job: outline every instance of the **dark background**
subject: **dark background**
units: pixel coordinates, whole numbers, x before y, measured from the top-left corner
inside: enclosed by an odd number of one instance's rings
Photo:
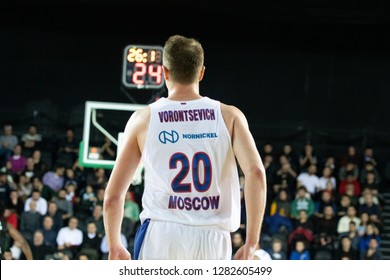
[[[81,138],[85,101],[131,102],[121,88],[123,48],[131,43],[163,45],[169,35],[180,34],[199,39],[205,50],[206,77],[201,84],[201,93],[239,107],[247,116],[249,124],[259,146],[269,141],[279,149],[283,143],[291,143],[299,152],[306,141],[311,141],[320,155],[345,153],[347,145],[356,145],[360,151],[367,146],[373,146],[379,160],[386,163],[390,155],[390,118],[388,114],[390,85],[390,10],[388,1],[344,0],[310,1],[295,0],[256,1],[254,5],[248,1],[124,1],[119,0],[49,1],[2,1],[0,9],[0,124],[11,121],[17,134],[24,133],[29,122],[36,122],[45,137],[62,137],[67,126],[73,126]],[[130,92],[136,100],[148,101],[153,92]]]

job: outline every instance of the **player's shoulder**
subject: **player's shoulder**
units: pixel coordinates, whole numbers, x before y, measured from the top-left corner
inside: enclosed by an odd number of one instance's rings
[[[148,116],[149,115],[150,117],[150,106],[144,106],[146,107],[136,110],[133,114],[135,118],[143,118]]]
[[[221,111],[225,118],[226,117],[232,117],[230,118],[242,117],[244,116],[243,112],[237,107],[233,105],[229,105],[221,102]]]
[[[130,127],[134,129],[134,128],[138,127],[142,126],[141,127],[149,123],[150,119],[150,110],[149,106],[146,106],[146,107],[139,109],[133,112],[127,124],[127,127],[130,128]]]

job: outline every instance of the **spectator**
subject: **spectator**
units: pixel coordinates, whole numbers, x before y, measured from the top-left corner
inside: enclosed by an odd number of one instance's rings
[[[23,214],[24,208],[24,202],[20,198],[18,193],[17,190],[11,190],[9,195],[9,199],[8,204],[6,204],[7,209],[8,209],[17,215],[18,219],[20,219],[22,212]]]
[[[233,233],[232,234],[232,259],[234,259],[234,256],[239,248],[244,245],[245,241],[244,242],[244,238],[240,230],[237,231]]]
[[[35,169],[34,162],[32,157],[29,157],[27,158],[26,167],[23,172],[29,180],[30,182],[31,180],[31,179],[35,174]]]
[[[364,149],[363,156],[363,166],[366,162],[370,162],[375,166],[377,166],[377,160],[375,158],[374,153],[374,149],[371,147],[367,147]]]
[[[298,170],[299,163],[298,162],[298,158],[294,151],[293,150],[292,146],[289,144],[285,144],[283,147],[282,151],[282,155],[284,155],[288,160],[290,164],[292,169],[296,171],[297,170]]]
[[[263,144],[263,148],[261,152],[263,158],[264,157],[267,155],[272,155],[270,156],[274,157],[274,148],[272,144],[268,142],[267,142]]]
[[[376,205],[380,205],[380,201],[378,197],[375,194],[374,196],[374,191],[368,188],[364,188],[362,192],[357,201],[358,202],[357,204],[359,208],[360,206],[360,205],[364,204],[366,200],[366,196],[371,196],[372,202],[372,203]]]
[[[351,205],[351,206],[348,207],[347,211],[347,215],[344,216],[340,218],[339,223],[338,221],[337,231],[339,234],[348,232],[349,230],[349,225],[352,220],[354,222],[356,226],[359,226],[360,224],[360,218],[359,218],[356,216],[357,212],[355,207]]]
[[[299,227],[298,227],[290,233],[288,237],[288,244],[291,250],[293,250],[295,247],[295,243],[298,241],[304,241],[306,246],[307,246],[307,249],[312,242],[313,242],[314,238],[314,236],[313,231],[307,228]]]
[[[336,180],[334,176],[332,174],[332,169],[329,167],[326,166],[323,168],[322,175],[319,179],[318,187],[320,191],[325,190],[332,191],[330,192],[335,193],[336,189]]]
[[[314,259],[320,259],[324,258],[325,253],[326,255],[325,259],[332,259],[332,258],[334,254],[334,239],[329,235],[325,233],[321,233],[316,235],[315,234],[311,249],[311,252],[314,257]]]
[[[313,232],[314,230],[314,226],[312,220],[307,215],[306,211],[302,210],[298,212],[300,213],[299,214],[298,219],[294,221],[294,229],[301,228],[308,229]]]
[[[21,174],[18,178],[17,187],[17,189],[19,196],[22,200],[22,201],[26,201],[27,198],[31,196],[33,189],[33,187],[31,183],[25,174]]]
[[[376,177],[377,177],[374,172],[367,172],[365,178],[364,182],[362,184],[363,193],[366,189],[369,189],[374,197],[379,201],[373,203],[383,205],[384,203],[384,197],[382,193],[381,192],[381,187],[379,183],[377,183],[377,181]]]
[[[332,206],[325,206],[323,212],[323,216],[315,219],[314,222],[314,231],[315,235],[320,235],[321,233],[325,233],[326,235],[331,237],[333,241],[336,238],[337,234],[337,224],[338,222],[335,217],[334,211]]]
[[[310,260],[310,255],[309,250],[306,249],[306,246],[304,241],[300,241],[300,240],[295,242],[294,250],[291,252],[290,259],[291,260]]]
[[[379,218],[376,214],[371,214],[369,217],[370,222],[374,224],[378,228],[379,232],[383,232],[384,226],[383,222]]]
[[[85,188],[86,184],[86,177],[87,169],[82,166],[79,165],[79,161],[77,160],[76,160],[72,167],[73,173],[73,177],[72,177],[77,183],[78,188],[82,189]],[[71,174],[67,174],[68,178],[70,178],[69,175]]]
[[[42,154],[40,150],[34,150],[32,154],[32,158],[34,163],[34,167],[35,173],[36,175],[41,177],[46,171],[47,167],[47,163],[42,160]]]
[[[343,233],[339,235],[339,240],[345,236],[349,237],[349,238],[351,241],[351,246],[354,250],[359,251],[359,246],[360,238],[359,236],[357,227],[355,222],[351,221],[350,223],[348,232]]]
[[[333,256],[335,247],[333,246],[337,239],[337,231],[336,233],[337,226],[337,222],[334,216],[333,206],[329,205],[324,207],[323,213],[323,217],[317,218],[315,220],[314,237],[314,241],[312,247],[313,253],[316,259],[320,253],[321,254],[327,252],[328,256]]]
[[[41,178],[37,176],[35,176],[31,178],[32,186],[33,184],[33,189],[39,191],[41,195],[41,197],[45,199],[46,201],[50,201],[56,196],[56,192],[46,185],[44,184],[43,183]]]
[[[275,177],[275,179],[273,187],[273,191],[276,195],[279,191],[283,190],[287,191],[287,192],[291,197],[293,194],[295,189],[296,183],[296,179],[297,175],[296,173],[291,166],[291,165],[286,157],[282,155],[280,158],[280,165],[281,165],[280,169],[276,172]]]
[[[77,158],[78,157],[79,145],[78,141],[76,141],[74,133],[74,131],[71,127],[66,130],[66,134],[65,137],[61,139],[59,143],[59,147],[57,153],[57,163],[61,163],[63,165],[68,166],[72,166],[74,162]]]
[[[272,240],[272,241],[270,250],[268,252],[273,260],[286,260],[287,258],[286,250],[283,248],[283,244],[281,240],[276,238]]]
[[[338,174],[337,172],[336,161],[334,157],[335,156],[328,156],[325,160],[324,164],[324,168],[327,167],[331,169],[332,170],[332,174]]]
[[[71,203],[71,202],[66,199],[66,191],[65,189],[61,189],[58,191],[57,198],[56,196],[53,200],[57,206],[58,210],[61,214],[62,216],[62,220],[66,223],[68,219],[74,215],[73,207]]]
[[[354,163],[357,166],[359,166],[360,162],[360,156],[357,154],[356,147],[352,145],[350,146],[349,146],[346,154],[341,157],[340,161],[340,165],[341,167],[346,166],[348,162]]]
[[[97,189],[96,199],[96,203],[94,204],[98,205],[103,206],[104,196],[105,192],[105,188],[102,187]]]
[[[366,188],[366,192],[365,192],[363,197],[364,199],[363,203],[359,205],[359,213],[365,212],[368,213],[369,216],[374,215],[376,215],[380,221],[381,219],[381,209],[379,205],[374,203],[374,198],[370,190]]]
[[[27,241],[31,242],[33,237],[34,232],[40,228],[41,218],[42,216],[36,210],[36,203],[33,199],[30,203],[29,211],[26,211],[22,213],[20,221],[20,231],[23,236]]]
[[[94,169],[94,171],[87,179],[87,184],[89,184],[93,186],[94,190],[98,190],[100,188],[105,188],[108,180],[106,176],[106,172],[105,169],[101,168],[96,168],[98,169]]]
[[[359,251],[361,252],[365,252],[369,247],[370,240],[374,238],[375,239],[377,240],[377,245],[379,249],[379,247],[381,238],[380,237],[380,233],[378,229],[374,223],[369,223],[366,228],[366,230],[364,234],[360,237],[359,242]]]
[[[381,178],[379,173],[376,167],[373,162],[369,161],[367,161],[361,170],[360,175],[360,181],[363,185],[366,184],[367,184],[367,174],[372,174],[374,180],[372,180],[371,184],[373,184],[377,186],[381,183]]]
[[[278,197],[272,203],[270,209],[270,215],[265,217],[265,226],[266,224],[265,230],[268,234],[272,236],[278,233],[282,233],[282,234],[286,235],[292,231],[293,227],[292,223],[290,219],[291,205],[290,201],[288,199],[287,193],[285,190],[281,190],[278,195]]]
[[[27,133],[23,134],[21,139],[23,150],[23,154],[28,157],[32,155],[33,151],[40,148],[40,145],[42,141],[42,135],[38,133],[37,126],[34,124],[30,124],[29,128]]]
[[[71,217],[68,222],[68,226],[66,227],[61,228],[58,233],[57,238],[58,251],[63,252],[67,252],[71,253],[72,258],[76,256],[83,241],[83,232],[79,229],[77,228],[78,224],[78,219],[75,217]]]
[[[319,218],[324,216],[324,210],[326,206],[329,206],[333,208],[333,213],[337,212],[336,205],[332,196],[332,192],[327,190],[325,190],[320,192],[321,194],[321,198],[319,201],[315,202],[315,207],[314,216]]]
[[[345,194],[346,195],[342,195],[339,201],[339,203],[337,207],[337,219],[339,219],[343,216],[347,214],[347,211],[348,207],[352,205],[351,202],[351,200],[349,196]]]
[[[308,167],[312,165],[317,165],[318,161],[316,154],[315,154],[313,146],[309,143],[308,143],[304,146],[304,150],[303,151],[299,157],[299,162],[300,168],[302,172],[305,172]]]
[[[359,198],[358,195],[355,194],[355,186],[352,184],[346,184],[345,189],[345,195],[348,196],[351,202],[351,205],[358,207],[359,202]]]
[[[84,227],[86,230],[86,225],[87,225],[91,222],[93,222],[96,224],[97,228],[97,233],[100,238],[102,238],[105,232],[104,232],[103,213],[103,209],[101,205],[96,205],[93,210],[92,215],[92,217],[87,218],[85,222],[86,222],[86,224]]]
[[[97,228],[96,224],[92,221],[87,224],[87,231],[84,233],[83,240],[81,247],[81,252],[82,252],[88,255],[89,259],[93,259],[95,260],[99,259],[100,255],[100,250],[101,240],[102,238],[98,236],[97,232]]]
[[[79,201],[79,199],[76,194],[76,188],[77,188],[75,184],[69,181],[65,186],[66,193],[65,197],[71,204],[74,209],[74,205],[78,203]]]
[[[346,179],[348,175],[352,176],[353,181],[354,180],[358,180],[359,174],[359,169],[357,165],[353,162],[347,162],[346,165],[341,167],[339,171],[338,177],[339,181],[341,181],[346,180]]]
[[[339,194],[342,195],[346,193],[347,184],[348,185],[353,185],[353,194],[358,197],[359,195],[360,197],[361,190],[361,186],[359,182],[351,172],[348,172],[345,179],[341,180],[339,188]]]
[[[289,201],[288,194],[286,190],[281,190],[278,194],[278,198],[274,199],[270,207],[270,216],[277,214],[283,217],[289,218],[290,216],[291,206],[291,202]]]
[[[377,239],[376,238],[372,238],[369,242],[369,244],[368,249],[362,252],[361,257],[362,260],[382,260],[383,258],[381,253],[379,249],[379,244]]]
[[[69,185],[67,184],[72,184],[77,188],[79,185],[79,183],[77,179],[74,171],[73,168],[66,168],[65,173],[64,182],[64,186]]]
[[[48,204],[48,208],[47,215],[45,216],[49,216],[52,218],[53,222],[53,230],[57,233],[63,226],[63,220],[62,216],[63,214],[61,210],[59,212],[57,204],[55,201],[49,201]]]
[[[57,245],[56,241],[57,237],[58,229],[57,231],[54,227],[54,221],[52,217],[47,215],[48,216],[43,217],[43,219],[41,231],[44,237],[44,241],[47,246],[50,246],[53,250],[56,249]]]
[[[15,174],[19,175],[25,170],[27,163],[27,158],[23,155],[22,154],[22,148],[19,144],[14,147],[13,154],[10,158],[9,161],[11,164],[11,170],[13,174]]]
[[[79,209],[78,213],[82,215],[83,216],[89,216],[91,215],[95,204],[97,199],[95,194],[91,185],[87,185],[85,189],[81,194],[80,200]]]
[[[299,187],[304,185],[306,189],[313,199],[319,190],[319,186],[320,182],[318,176],[316,175],[317,169],[316,165],[312,164],[310,165],[309,165],[307,169],[298,175],[297,180],[298,184],[296,185]]]
[[[335,255],[335,259],[338,260],[346,259],[351,260],[358,260],[359,258],[358,251],[353,248],[352,249],[352,244],[351,239],[347,236],[343,236],[340,241]]]
[[[370,222],[368,213],[364,212],[361,212],[360,214],[360,218],[361,222],[359,226],[358,225],[358,230],[359,236],[363,236],[365,234],[367,226]]]
[[[3,128],[3,135],[0,136],[0,166],[3,166],[10,158],[13,152],[15,147],[18,143],[18,139],[17,136],[13,135],[12,127],[10,124],[6,124]]]
[[[30,245],[34,260],[44,260],[46,259],[46,255],[54,253],[54,249],[46,244],[44,238],[42,231],[38,230],[37,229],[34,233],[33,240]]]
[[[297,219],[299,215],[299,211],[303,210],[306,211],[308,217],[310,217],[314,212],[314,203],[312,200],[310,196],[307,192],[305,187],[301,185],[298,189],[296,198],[293,200],[291,208],[291,217]]]
[[[36,205],[36,209],[35,210],[43,216],[46,215],[47,211],[47,203],[46,199],[42,198],[40,192],[37,190],[33,190],[31,197],[26,200],[25,202],[25,206],[24,211],[29,211],[30,209],[30,205],[31,201],[35,201]]]
[[[44,184],[50,187],[53,191],[58,192],[64,185],[64,177],[65,167],[61,165],[56,165],[55,170],[56,171],[47,171],[44,175],[42,180],[43,184]]]

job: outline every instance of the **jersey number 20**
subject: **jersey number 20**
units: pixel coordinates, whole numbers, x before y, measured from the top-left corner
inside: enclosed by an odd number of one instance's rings
[[[212,168],[210,159],[208,155],[203,152],[199,152],[195,153],[193,157],[191,162],[185,154],[180,152],[172,155],[169,161],[169,169],[178,169],[178,162],[182,163],[179,171],[172,181],[171,186],[173,191],[178,193],[191,192],[193,184],[195,189],[199,192],[203,192],[207,191],[210,187],[212,179]],[[192,175],[193,183],[183,183],[183,181],[187,176],[191,169]],[[200,174],[199,170],[201,161],[203,164],[203,171],[204,177],[202,183],[201,181]]]

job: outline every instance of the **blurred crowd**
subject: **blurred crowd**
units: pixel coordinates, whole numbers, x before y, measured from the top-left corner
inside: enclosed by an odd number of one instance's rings
[[[288,143],[277,151],[271,143],[265,143],[260,152],[267,172],[267,207],[262,230],[259,255],[275,259],[381,259],[380,248],[380,234],[383,228],[382,215],[383,204],[382,177],[372,147],[365,147],[361,152],[354,146],[345,147],[345,154],[320,158],[316,153],[314,144],[302,142],[302,151],[296,151]],[[0,137],[0,202],[5,208],[0,226],[1,238],[0,246],[2,259],[26,259],[20,240],[7,233],[7,226],[18,230],[30,247],[34,259],[107,259],[108,251],[104,230],[102,213],[103,197],[110,173],[110,169],[96,168],[83,168],[78,161],[79,144],[72,129],[66,129],[57,146],[48,153],[47,143],[35,124],[31,124],[22,135],[14,135],[12,125],[6,124]],[[132,253],[135,233],[140,223],[139,214],[142,208],[143,181],[141,172],[141,180],[136,180],[130,185],[126,196],[122,226],[122,242]],[[232,233],[233,257],[235,252],[245,241],[246,218],[244,197],[245,179],[241,173],[240,179],[242,205],[240,229]],[[106,138],[99,149],[101,159],[115,159],[116,147]]]
[[[331,155],[321,158],[316,153],[314,145],[310,143],[302,143],[302,150],[295,152],[290,144],[282,145],[281,150],[276,152],[272,143],[265,143],[261,150],[262,158],[266,169],[268,194],[267,199],[267,209],[261,236],[261,248],[267,252],[270,258],[275,259],[307,260],[312,259],[334,259],[338,260],[347,259],[356,260],[383,259],[380,252],[381,234],[383,227],[382,211],[384,204],[384,199],[382,189],[383,177],[378,166],[373,147],[366,147],[359,152],[355,146],[347,146],[344,153],[340,155]],[[245,240],[245,209],[243,206],[241,228],[233,234],[233,245],[236,250]],[[242,177],[241,191],[245,188],[244,178]],[[242,196],[242,206],[246,202]]]

